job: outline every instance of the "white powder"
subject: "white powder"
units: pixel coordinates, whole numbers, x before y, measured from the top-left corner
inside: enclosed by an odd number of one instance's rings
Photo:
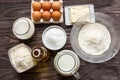
[[[19,73],[23,72],[31,68],[36,65],[36,62],[35,64],[31,55],[31,52],[28,50],[30,49],[28,49],[22,44],[18,45],[17,45],[15,49],[15,47],[10,50],[9,53],[9,57],[12,64],[16,71]]]
[[[107,28],[103,25],[98,23],[93,23],[95,24],[88,24],[82,27],[82,28],[79,33],[78,38],[79,46],[80,46],[82,50],[91,55],[100,55],[104,53],[109,47],[111,42],[111,37],[109,32]]]
[[[66,34],[62,29],[58,28],[49,28],[51,29],[47,30],[43,37],[43,42],[46,47],[52,50],[57,50],[63,47],[66,42]]]

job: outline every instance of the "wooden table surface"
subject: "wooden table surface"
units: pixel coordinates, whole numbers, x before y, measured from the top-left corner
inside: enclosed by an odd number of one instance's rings
[[[16,19],[20,17],[26,17],[30,18],[30,8],[31,0],[0,0],[0,80],[75,80],[75,78],[73,76],[67,77],[62,76],[57,73],[54,67],[53,62],[55,56],[58,51],[51,51],[51,56],[48,62],[40,62],[39,65],[28,71],[24,73],[20,74],[19,74],[15,71],[11,65],[9,60],[7,51],[12,47],[20,43],[24,43],[32,48],[33,47],[37,45],[39,46],[43,46],[41,38],[41,35],[44,29],[53,24],[45,24],[35,25],[36,27],[35,35],[29,40],[23,41],[18,39],[13,35],[12,30],[12,25],[15,20]],[[114,58],[104,63],[98,64],[94,64],[86,62],[82,60],[81,61],[81,66],[78,72],[80,73],[81,77],[81,79],[79,80],[120,80],[120,51]],[[93,3],[95,6],[95,11],[97,11],[105,13],[113,17],[117,21],[119,22],[118,26],[119,24],[120,26],[120,0],[64,0],[63,2],[64,6],[70,5],[83,4]],[[67,27],[64,23],[62,24],[57,24],[64,28],[67,33],[68,39],[68,40],[64,48],[63,49],[72,49],[70,42],[70,36],[71,26]],[[119,26],[118,28],[117,26],[117,30],[120,31]],[[120,37],[120,34],[117,35]]]

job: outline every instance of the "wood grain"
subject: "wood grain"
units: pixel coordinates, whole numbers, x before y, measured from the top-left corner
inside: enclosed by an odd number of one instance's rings
[[[75,78],[73,76],[67,77],[62,76],[58,74],[54,67],[53,63],[54,57],[58,51],[51,51],[51,56],[48,62],[39,62],[39,65],[28,71],[24,73],[20,74],[19,74],[14,70],[9,61],[7,50],[9,49],[17,44],[22,43],[24,43],[31,47],[31,48],[35,46],[35,45],[42,46],[43,46],[42,42],[41,37],[43,30],[53,24],[47,24],[34,25],[36,26],[36,30],[34,36],[34,37],[29,40],[27,40],[23,41],[18,39],[13,35],[12,30],[12,25],[15,19],[19,18],[20,17],[26,17],[30,18],[30,6],[31,0],[0,0],[0,80],[75,80]],[[107,62],[99,64],[92,64],[81,60],[81,66],[79,70],[79,71],[81,75],[81,79],[79,80],[119,80],[120,78],[120,51],[114,58]],[[91,3],[95,5],[95,11],[97,11],[105,13],[111,16],[117,21],[119,22],[118,26],[120,23],[120,0],[64,0],[64,6],[73,5],[83,4],[87,4]],[[68,39],[68,40],[64,48],[62,49],[70,49],[72,50],[70,42],[70,33],[72,26],[67,27],[64,23],[62,24],[57,24],[63,27],[67,33]],[[119,35],[120,30],[120,26],[117,28],[117,29],[119,40],[120,38],[120,33]]]

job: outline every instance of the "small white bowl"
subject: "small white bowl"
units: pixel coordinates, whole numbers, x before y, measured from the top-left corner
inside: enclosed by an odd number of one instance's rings
[[[65,31],[64,30],[64,29],[59,26],[55,25],[53,25],[49,27],[44,30],[42,36],[42,41],[45,47],[51,50],[58,50],[62,48],[65,44],[67,40],[67,36]],[[59,47],[54,48],[50,46],[47,44],[46,43],[44,38],[47,31],[53,28],[57,28],[61,30],[62,32],[63,30],[64,35],[64,39],[62,45],[57,46]]]

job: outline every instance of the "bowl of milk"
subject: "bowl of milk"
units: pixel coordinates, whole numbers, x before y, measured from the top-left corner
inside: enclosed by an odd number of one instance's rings
[[[96,18],[96,22],[92,23],[86,22],[81,22],[78,20],[73,26],[72,31],[71,29],[70,39],[73,50],[76,52],[79,57],[88,62],[95,63],[101,63],[109,60],[115,56],[119,50],[118,41],[117,31],[115,29],[116,23],[115,25],[116,21],[114,19],[109,16],[102,13],[97,13],[95,14]]]

